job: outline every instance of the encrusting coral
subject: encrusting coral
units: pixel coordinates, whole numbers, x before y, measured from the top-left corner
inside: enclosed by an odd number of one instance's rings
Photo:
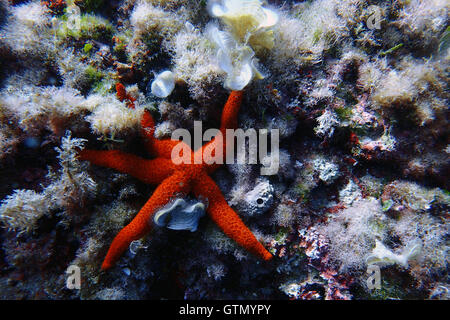
[[[159,185],[151,197],[130,224],[120,231],[113,241],[102,265],[103,270],[111,268],[117,260],[128,247],[132,241],[140,238],[150,231],[152,224],[152,216],[157,210],[179,195],[186,195],[191,192],[198,198],[203,199],[208,203],[207,212],[215,223],[223,230],[225,234],[249,251],[259,256],[265,260],[269,260],[273,257],[259,242],[234,211],[227,203],[218,187],[209,175],[218,168],[219,164],[213,162],[214,157],[223,156],[226,150],[226,139],[214,139],[195,152],[190,151],[190,163],[174,164],[170,158],[175,147],[183,146],[183,153],[190,148],[183,142],[172,140],[158,140],[154,138],[154,122],[150,113],[145,112],[142,119],[142,132],[146,139],[146,150],[157,157],[156,159],[146,160],[136,156],[118,151],[106,151],[84,150],[80,152],[79,159],[88,160],[93,164],[113,168],[119,171],[130,174],[146,183]],[[232,91],[222,113],[220,132],[225,136],[226,129],[237,128],[237,117],[243,95],[243,91]],[[195,164],[193,160],[199,158],[200,155],[202,159],[201,164]]]

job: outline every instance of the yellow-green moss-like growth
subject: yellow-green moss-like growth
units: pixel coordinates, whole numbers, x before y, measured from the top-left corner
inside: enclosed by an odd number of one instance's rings
[[[79,15],[79,24],[71,22],[78,17],[72,17],[67,13],[61,17],[59,26],[56,32],[58,38],[63,39],[71,38],[77,40],[89,40],[89,39],[109,42],[112,38],[114,31],[113,27],[107,19],[91,14],[83,14]]]

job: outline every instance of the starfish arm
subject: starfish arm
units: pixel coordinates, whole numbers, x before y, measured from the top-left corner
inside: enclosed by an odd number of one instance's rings
[[[180,171],[178,171],[163,181],[155,190],[153,194],[133,220],[118,233],[111,244],[101,268],[104,270],[108,269],[114,265],[114,264],[122,254],[129,246],[132,241],[139,239],[149,232],[153,223],[152,218],[157,209],[165,205],[172,199],[180,195],[185,196],[190,190],[189,178]]]
[[[158,184],[173,173],[175,165],[168,159],[157,158],[150,160],[141,158],[135,155],[126,153],[118,150],[103,151],[93,150],[85,150],[80,151],[78,159],[90,161],[93,164],[114,169],[123,173],[127,173],[144,182],[150,184]]]
[[[222,112],[221,122],[221,126],[220,130],[224,133],[226,129],[233,129],[237,128],[237,119],[242,100],[243,96],[243,91],[232,91],[226,103]]]
[[[204,158],[210,155],[204,152],[206,148],[212,148],[222,153],[222,158],[225,162],[226,152],[226,129],[237,129],[237,119],[243,96],[243,91],[232,91],[230,94],[222,112],[221,123],[220,131],[222,135],[222,145],[218,145],[220,140],[214,138],[209,142],[205,144],[202,148],[195,152],[201,152],[203,156],[203,161],[208,160]],[[209,174],[211,173],[221,165],[219,164],[204,164]]]
[[[265,260],[270,260],[272,256],[255,237],[253,234],[245,225],[234,210],[228,205],[219,188],[213,180],[207,174],[203,173],[200,177],[196,179],[193,187],[193,191],[196,196],[207,199],[208,205],[207,212],[215,223],[222,229],[225,234],[247,250],[260,257]]]
[[[171,158],[172,150],[180,141],[168,139],[159,140],[154,137],[155,127],[153,118],[148,110],[146,110],[143,115],[141,121],[141,130],[145,140],[145,147],[147,151],[152,155],[164,158],[169,159]]]

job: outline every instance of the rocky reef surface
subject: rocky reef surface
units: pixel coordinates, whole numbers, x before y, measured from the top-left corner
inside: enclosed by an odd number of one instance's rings
[[[450,200],[449,125],[449,3],[445,0],[362,1],[358,0],[265,1],[253,0],[0,0],[0,299],[448,299],[448,225]],[[144,205],[157,186],[147,185],[132,176],[82,161],[77,156],[81,149],[120,150],[150,159],[142,145],[141,118],[148,109],[156,121],[155,138],[169,138],[178,127],[194,131],[194,121],[202,121],[203,129],[220,127],[220,115],[231,89],[245,92],[238,120],[239,129],[279,129],[279,150],[255,164],[225,164],[211,176],[230,205],[265,248],[275,257],[269,261],[260,260],[225,235],[203,211],[208,204],[192,197],[182,198],[156,215],[159,219],[149,234],[133,242],[113,268],[103,272],[100,266],[113,239]],[[74,266],[80,271],[80,288],[67,285]],[[261,175],[260,167],[275,162],[279,168],[275,175]]]

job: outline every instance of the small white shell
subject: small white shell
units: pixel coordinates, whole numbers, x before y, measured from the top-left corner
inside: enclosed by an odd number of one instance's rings
[[[186,21],[185,24],[185,29],[188,31],[193,33],[194,31],[195,33],[195,27],[188,21]]]
[[[159,74],[158,74],[154,80],[151,85],[151,93],[156,96],[160,98],[164,98],[170,95],[170,94],[173,90],[175,86],[175,77],[172,71],[165,71]]]
[[[129,268],[125,268],[121,270],[125,273],[123,274],[126,274],[128,276],[132,275],[131,274],[131,270]]]
[[[159,226],[164,227],[175,230],[189,230],[193,232],[197,230],[199,220],[205,213],[205,206],[202,202],[186,201],[182,198],[178,198],[173,202],[170,203],[155,213],[153,219],[154,223]]]

